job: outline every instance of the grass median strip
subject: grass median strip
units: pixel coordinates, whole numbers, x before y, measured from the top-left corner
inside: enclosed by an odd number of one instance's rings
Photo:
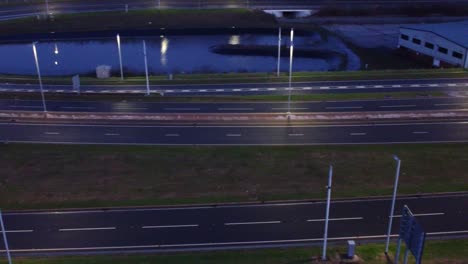
[[[335,167],[334,198],[374,195],[388,195],[392,193],[394,166],[392,154],[397,154],[403,161],[399,194],[407,194],[429,192],[464,191],[468,189],[468,161],[467,155],[468,144],[341,146],[237,147],[171,147],[43,145],[2,144],[0,150],[0,206],[6,209],[21,208],[85,207],[198,203],[214,203],[238,201],[266,201],[284,199],[324,198],[328,164],[333,163]]]
[[[233,263],[254,264],[259,264],[310,263],[312,258],[320,256],[322,250],[318,247],[312,247],[308,248],[303,247],[299,248],[241,250],[210,252],[180,253],[149,255],[129,255],[107,256],[80,256],[28,258],[14,257],[14,262],[21,264],[99,264],[125,264],[129,263],[138,264],[169,263],[167,264],[192,263],[216,264],[220,263],[229,264]],[[427,241],[424,249],[423,262],[428,264],[459,263],[465,263],[468,256],[468,240],[450,240],[448,241]],[[386,263],[386,258],[383,252],[385,246],[382,244],[369,244],[361,245],[357,244],[356,253],[366,263],[373,264]],[[346,248],[339,246],[331,246],[328,250],[328,256],[333,260],[337,255],[346,253]],[[396,247],[392,245],[389,250],[391,257]],[[414,259],[411,255],[408,263],[414,263]],[[0,264],[6,263],[6,260],[0,260]]]

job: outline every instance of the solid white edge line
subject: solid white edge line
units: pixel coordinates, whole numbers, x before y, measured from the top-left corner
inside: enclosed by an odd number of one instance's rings
[[[427,134],[430,132],[426,131],[414,131],[411,133],[416,134]]]
[[[289,134],[287,135],[293,137],[298,136],[304,136],[304,134]]]
[[[325,109],[361,109],[364,107],[360,106],[345,106],[341,107],[325,107]]]
[[[177,134],[165,134],[166,137],[178,137],[181,135]]]
[[[107,136],[118,136],[121,134],[115,133],[107,133],[103,135]]]
[[[350,133],[351,136],[362,136],[367,135],[367,133]]]
[[[416,107],[416,105],[385,105],[383,106],[378,106],[381,108],[396,108],[411,107]]]
[[[234,111],[238,110],[251,111],[255,109],[253,108],[218,108],[218,110],[223,111]]]
[[[117,228],[115,227],[98,227],[94,228],[67,228],[59,229],[60,232],[75,231],[87,231],[104,230],[114,230]]]
[[[168,225],[152,226],[143,226],[140,228],[145,229],[151,229],[168,228],[180,228],[193,227],[197,227],[200,225],[196,224],[188,224],[186,225]]]
[[[225,223],[223,224],[227,226],[244,225],[249,225],[266,224],[279,224],[282,222],[280,221],[261,221],[259,222],[233,222]]]
[[[243,135],[241,134],[226,134],[227,137],[240,137]]]
[[[58,135],[61,133],[57,132],[44,132],[44,134],[49,135]]]
[[[6,230],[5,233],[30,233],[34,231],[35,230],[30,229],[32,230]]]
[[[445,213],[441,212],[439,213],[428,213],[412,214],[415,216],[420,216],[418,217],[427,216],[434,216],[445,215]],[[402,215],[394,215],[394,218],[398,218],[402,217]]]
[[[351,217],[347,218],[330,218],[329,221],[338,221],[355,220],[362,220],[365,218],[361,217]],[[308,219],[307,222],[322,222],[326,220],[327,219]]]

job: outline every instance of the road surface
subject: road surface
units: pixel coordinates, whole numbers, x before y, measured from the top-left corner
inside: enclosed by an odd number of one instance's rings
[[[19,254],[111,252],[118,251],[163,251],[285,246],[321,243],[323,236],[325,209],[324,201],[314,202],[271,204],[181,207],[175,208],[116,209],[107,210],[30,212],[13,212],[4,214],[4,218],[9,244],[14,256]],[[395,219],[392,231],[394,238],[398,231],[402,207],[407,204],[423,227],[429,238],[444,237],[466,237],[468,233],[468,193],[455,195],[412,197],[398,198],[395,209]],[[343,243],[348,239],[384,241],[387,228],[391,201],[387,198],[376,199],[332,201],[330,214],[329,235],[330,241]],[[339,182],[341,175],[335,175],[335,180]]]
[[[130,112],[135,113],[283,113],[287,112],[288,108],[287,102],[211,102],[205,103],[195,102],[191,103],[187,102],[160,102],[116,101],[81,101],[77,100],[47,100],[46,105],[48,111],[73,112],[96,112],[113,113],[117,112],[124,113]],[[291,112],[349,112],[378,111],[403,111],[440,110],[464,110],[468,108],[468,98],[424,98],[420,99],[395,99],[373,100],[333,101],[292,102],[291,107]],[[38,100],[4,99],[0,99],[0,111],[43,111],[42,101]]]
[[[331,144],[379,144],[412,143],[463,142],[468,142],[468,122],[459,121],[447,122],[424,122],[397,123],[349,124],[302,125],[286,124],[199,124],[195,123],[175,124],[136,125],[124,124],[58,124],[26,123],[0,123],[0,142],[44,143],[77,144],[120,144],[143,145],[308,145]]]
[[[380,92],[393,92],[416,91],[424,92],[435,91],[468,91],[468,78],[459,78],[455,79],[425,79],[403,80],[375,80],[341,81],[305,82],[294,82],[290,89],[288,83],[252,83],[230,84],[229,83],[209,84],[157,85],[159,86],[152,85],[150,88],[152,93],[162,93],[167,96],[212,95],[246,95],[269,94],[286,94],[291,90],[292,93],[300,94],[311,93],[357,93]],[[132,94],[145,93],[147,88],[143,85],[83,85],[80,90],[82,93],[119,94]],[[30,83],[24,84],[10,84],[6,83],[0,84],[0,92],[31,93],[39,92],[39,85],[35,80]],[[76,93],[78,90],[73,90],[70,79],[70,85],[44,85],[44,92],[63,93]]]
[[[168,8],[188,8],[195,9],[218,8],[243,8],[266,9],[311,9],[330,4],[330,0],[235,0],[231,1],[217,0],[201,0],[197,1],[185,0],[134,0],[130,1],[126,0],[106,0],[68,1],[60,1],[49,0],[48,12],[53,14],[64,13],[82,12],[99,11],[109,11],[124,10],[127,3],[129,9]],[[10,0],[8,5],[1,5],[0,19],[9,19],[45,13],[46,9],[45,1],[37,1],[33,4],[26,4],[21,0]],[[403,0],[334,0],[333,3],[339,6],[362,6],[371,5],[398,6],[412,4],[440,4],[439,0],[415,0],[411,1]],[[464,0],[447,0],[443,3],[464,4],[468,2]]]

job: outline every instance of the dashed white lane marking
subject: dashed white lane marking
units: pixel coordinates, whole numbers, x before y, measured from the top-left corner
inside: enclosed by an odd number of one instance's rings
[[[356,88],[366,88],[366,86],[356,86]]]
[[[303,90],[312,90],[312,87],[304,87]]]
[[[379,85],[374,85],[374,88],[383,88],[385,86]]]
[[[164,108],[164,110],[169,111],[198,111],[201,109],[199,108]]]
[[[10,105],[7,107],[14,108],[41,108],[44,106],[28,106],[14,105]]]
[[[65,91],[63,90],[56,90],[56,92],[60,92],[61,93]]]
[[[259,89],[257,88],[251,88],[250,91],[259,91]]]
[[[242,225],[250,225],[267,224],[279,224],[282,222],[280,221],[263,221],[261,222],[237,222],[225,223],[223,224],[227,226]]]
[[[273,91],[277,90],[277,88],[267,88],[268,91]]]
[[[452,87],[454,87],[458,85],[456,84],[447,84],[447,86]]]
[[[439,84],[429,84],[430,87],[435,87],[439,86]]]
[[[166,137],[178,137],[181,135],[177,134],[165,134]]]
[[[319,87],[319,89],[330,89],[330,87],[326,86],[321,86],[323,87]]]
[[[292,88],[287,87],[289,88],[285,88],[285,90],[290,91],[295,90]]]
[[[297,134],[287,134],[291,137],[299,137],[304,136],[304,134],[300,134],[296,133]]]
[[[413,131],[413,134],[427,134],[430,132],[424,131]]]
[[[57,132],[46,132],[43,134],[50,135],[58,135],[61,133]]]
[[[224,89],[215,89],[216,92],[224,92]]]
[[[361,217],[350,217],[346,218],[329,218],[329,221],[339,221],[356,220],[362,220],[365,218]],[[326,220],[326,219],[322,218],[324,219],[310,219],[306,221],[308,222],[322,222]]]
[[[193,227],[197,227],[200,225],[196,224],[188,224],[184,225],[167,225],[149,226],[142,226],[143,229],[151,229],[168,228],[184,228]]]
[[[229,133],[231,134],[226,134],[227,137],[240,137],[241,135],[242,134],[237,134]]]
[[[327,107],[324,109],[361,109],[364,107],[360,106],[345,106],[341,107]]]
[[[399,88],[403,86],[400,85],[392,85],[393,88]]]
[[[420,87],[420,85],[418,84],[414,84],[410,85],[410,87]]]
[[[308,108],[290,108],[290,110],[306,110],[310,108]],[[289,108],[272,108],[272,110],[289,110]]]
[[[218,108],[219,111],[250,111],[254,110],[254,108]]]
[[[416,107],[416,105],[385,105],[383,106],[378,106],[381,108],[399,108],[412,107]]]
[[[182,92],[190,92],[190,90],[182,90]]]
[[[234,92],[238,92],[242,90],[243,89],[233,89]]]
[[[111,91],[107,90],[104,90],[100,92],[104,93],[109,93]],[[90,90],[89,92],[91,92]]]
[[[117,228],[115,227],[98,227],[94,228],[69,228],[59,229],[60,232],[75,231],[88,231],[105,230],[114,230]]]
[[[175,91],[173,90],[166,90],[163,92],[167,93],[171,93]]]
[[[207,92],[207,90],[205,89],[200,89],[199,92]]]
[[[125,111],[134,110],[134,111],[137,110],[146,110],[149,108],[139,107],[115,107],[115,110]]]
[[[107,136],[118,136],[121,134],[115,133],[107,133],[103,135]]]
[[[9,233],[30,233],[34,231],[35,230],[30,229],[32,230],[7,230],[4,232]]]
[[[349,87],[347,86],[339,86],[336,88],[341,89],[345,89]]]
[[[445,213],[441,212],[437,212],[439,213],[428,213],[414,214],[414,216],[420,216],[418,217],[429,216],[436,216],[445,215]],[[392,217],[397,218],[399,218],[403,216],[401,215],[395,215]]]
[[[354,133],[350,133],[351,136],[362,136],[367,134],[365,133],[358,132]]]

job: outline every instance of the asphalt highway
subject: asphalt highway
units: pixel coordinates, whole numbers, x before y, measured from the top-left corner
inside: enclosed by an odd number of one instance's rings
[[[50,100],[46,102],[47,111],[72,112],[92,112],[115,113],[115,112],[126,113],[130,112],[135,113],[283,113],[288,110],[288,106],[286,102],[231,102],[195,103],[181,102],[177,103],[173,102],[157,102],[119,101],[115,102],[109,101],[90,101],[68,100],[60,101]],[[423,98],[421,99],[395,99],[373,100],[337,101],[292,102],[291,107],[291,112],[339,112],[386,111],[454,110],[464,110],[468,109],[468,98]],[[0,110],[9,111],[43,111],[42,101],[38,100],[30,100],[0,99]]]
[[[195,9],[218,8],[244,8],[267,9],[284,9],[288,10],[295,9],[311,9],[330,4],[329,0],[234,0],[230,1],[218,0],[201,0],[197,1],[183,0],[163,0],[159,1],[151,0],[110,0],[100,1],[96,0],[78,1],[57,1],[49,0],[49,12],[53,14],[98,11],[109,11],[124,10],[127,3],[129,9],[166,8],[190,8]],[[26,4],[21,0],[10,0],[8,5],[1,5],[0,19],[9,19],[34,15],[46,12],[45,1],[37,1],[32,4]],[[415,0],[411,1],[403,0],[335,0],[332,4],[342,6],[356,6],[377,5],[398,6],[412,4],[440,4],[439,0]],[[445,0],[444,4],[467,4],[467,0]]]
[[[172,124],[136,125],[121,124],[88,124],[20,123],[10,122],[0,123],[0,142],[75,144],[120,144],[143,145],[309,145],[332,144],[384,144],[409,143],[468,142],[468,122],[418,122],[400,123],[342,124],[308,124],[304,125],[286,124],[200,124],[194,123]]]
[[[459,78],[457,79],[425,79],[403,80],[369,80],[347,81],[300,82],[293,82],[290,89],[288,83],[262,83],[218,84],[194,84],[172,85],[151,85],[150,89],[152,93],[162,93],[167,96],[210,95],[245,95],[268,94],[286,94],[290,91],[295,94],[316,93],[351,93],[384,92],[421,91],[421,92],[436,91],[468,91],[468,78]],[[145,93],[146,89],[145,85],[82,85],[80,89],[80,93],[121,94],[127,93],[132,94]],[[37,81],[25,84],[14,84],[6,83],[0,84],[0,92],[31,93],[40,91]],[[61,93],[76,93],[79,91],[73,89],[70,79],[70,85],[44,85],[44,92]]]
[[[21,254],[48,254],[113,252],[162,251],[284,246],[292,245],[317,244],[322,242],[324,226],[325,203],[321,201],[313,202],[271,204],[203,206],[168,208],[113,209],[101,210],[29,212],[8,212],[3,215],[10,248],[14,256]],[[408,205],[417,218],[429,238],[446,237],[465,237],[468,233],[468,195],[466,194],[399,198],[396,203],[392,234],[395,239],[398,229],[403,205]],[[391,201],[387,197],[378,199],[350,200],[331,201],[329,233],[329,241],[344,244],[344,240],[384,240],[387,229]],[[339,181],[342,175],[335,175],[335,181]],[[0,249],[5,248],[0,241]]]

